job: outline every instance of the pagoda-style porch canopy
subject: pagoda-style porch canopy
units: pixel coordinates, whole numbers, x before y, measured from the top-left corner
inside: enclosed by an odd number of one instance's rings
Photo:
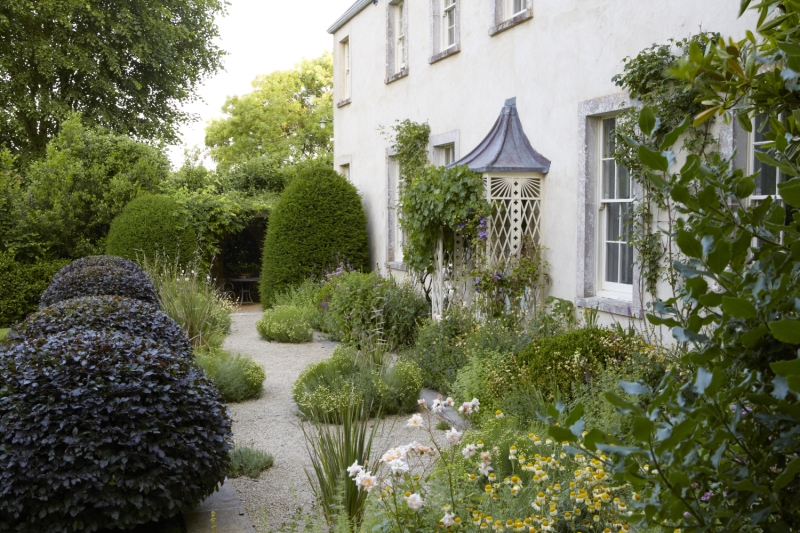
[[[491,130],[484,140],[473,150],[468,154],[448,167],[466,165],[477,173],[497,172],[524,173],[548,173],[550,166],[550,160],[540,154],[533,148],[524,132],[516,107],[516,98],[511,98],[506,101],[499,117]]]

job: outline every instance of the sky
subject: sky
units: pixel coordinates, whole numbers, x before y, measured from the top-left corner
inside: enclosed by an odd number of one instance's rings
[[[326,31],[355,1],[351,0],[229,0],[228,15],[219,20],[219,46],[229,54],[223,60],[224,70],[206,81],[197,91],[200,100],[184,105],[183,109],[200,117],[198,121],[184,125],[180,130],[182,144],[169,147],[168,154],[174,167],[179,167],[183,162],[185,149],[197,146],[204,149],[204,131],[206,123],[211,119],[223,116],[221,109],[227,96],[249,93],[252,89],[251,83],[257,75],[291,68],[304,58],[318,57],[326,50],[332,50],[333,37]],[[212,162],[206,158],[207,166]]]

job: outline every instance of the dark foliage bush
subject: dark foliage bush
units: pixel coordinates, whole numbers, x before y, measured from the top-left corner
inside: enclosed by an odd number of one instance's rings
[[[144,272],[142,268],[133,261],[120,257],[108,255],[97,255],[84,257],[71,262],[63,268],[54,276],[53,281],[57,280],[62,276],[88,267],[103,266],[107,266],[114,267],[132,272]]]
[[[16,262],[10,254],[0,254],[0,327],[9,326],[23,320],[28,314],[37,310],[41,298],[54,276],[67,262],[62,260],[50,261],[43,261],[33,264],[27,264]]]
[[[160,195],[143,195],[130,202],[112,222],[106,243],[106,254],[132,259],[142,255],[152,258],[158,255],[164,255],[185,265],[192,259],[198,244],[195,230],[189,225],[186,216],[177,202],[168,196]]]
[[[264,308],[271,307],[276,294],[282,293],[288,288],[300,284],[313,273],[319,273],[341,262],[346,262],[359,270],[367,270],[369,266],[369,255],[365,215],[357,189],[343,177],[331,169],[317,165],[301,169],[282,195],[271,215],[264,246],[260,294]]]
[[[137,299],[158,305],[158,297],[152,281],[143,271],[131,271],[112,266],[92,266],[63,274],[48,287],[42,296],[40,303],[40,310],[60,301],[87,296],[97,296],[110,295]]]
[[[58,333],[91,331],[115,331],[138,337],[148,338],[168,348],[173,352],[192,357],[192,347],[186,332],[171,318],[161,311],[157,305],[135,299],[116,296],[89,296],[59,302],[29,316],[24,322],[13,327],[8,336],[9,341],[19,341],[30,338],[43,337]]]
[[[129,529],[138,524],[174,515],[199,503],[223,481],[230,465],[231,421],[215,387],[194,362],[155,342],[118,333],[86,331],[78,335],[61,334],[0,346],[0,530],[27,533],[91,532],[108,527]]]

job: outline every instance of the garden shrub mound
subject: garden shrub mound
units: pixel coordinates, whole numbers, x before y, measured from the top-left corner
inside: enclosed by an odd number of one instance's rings
[[[290,306],[276,306],[275,308],[265,310],[263,316],[255,323],[261,339],[283,343],[300,343],[311,342],[313,338],[313,332],[307,312],[301,308]]]
[[[62,333],[0,346],[0,532],[49,533],[117,528],[127,529],[152,520],[173,516],[200,503],[224,480],[230,466],[231,422],[216,388],[195,363],[153,341],[117,333],[87,331],[76,335]]]
[[[570,395],[575,384],[585,384],[601,374],[607,366],[625,361],[629,357],[633,344],[615,331],[601,328],[581,328],[559,335],[537,339],[519,353],[516,359],[516,364],[528,381],[529,386],[536,388],[549,398],[553,398],[557,390],[563,395]],[[496,370],[490,382],[490,389],[498,396],[510,385],[500,370]]]
[[[424,297],[410,284],[399,284],[392,278],[384,278],[376,273],[362,273],[350,271],[342,271],[330,276],[322,285],[319,294],[319,305],[323,310],[322,327],[332,338],[346,342],[358,343],[365,337],[378,331],[390,349],[412,344],[417,334],[418,323],[429,316],[430,309]]]
[[[53,282],[59,279],[63,276],[88,267],[105,266],[113,267],[131,272],[144,273],[143,269],[133,261],[120,257],[108,255],[97,255],[84,257],[71,262],[63,268],[53,277]]]
[[[12,254],[0,253],[0,328],[10,326],[24,319],[28,314],[36,311],[42,296],[56,273],[60,271],[68,261],[63,260],[43,261],[32,264],[21,263],[14,260]]]
[[[112,295],[136,299],[158,305],[158,297],[153,284],[148,276],[142,271],[131,271],[112,266],[92,266],[77,270],[73,270],[62,275],[49,286],[42,296],[40,303],[40,310],[61,301],[87,296],[93,296]]]
[[[259,364],[248,357],[240,354],[233,355],[226,351],[219,349],[203,349],[196,352],[196,360],[212,380],[226,402],[240,402],[259,397],[262,391],[262,386],[266,376],[264,368]]]
[[[393,365],[381,367],[363,360],[353,346],[339,345],[330,358],[311,365],[302,371],[293,388],[293,398],[304,415],[315,418],[320,417],[337,420],[341,413],[346,412],[348,405],[367,405],[370,413],[397,414],[413,412],[418,408],[417,400],[422,386],[422,373],[418,366],[410,361],[400,360]]]
[[[174,353],[192,357],[192,346],[185,332],[175,321],[160,310],[158,306],[144,301],[116,296],[91,296],[62,301],[31,315],[23,322],[13,327],[8,336],[9,341],[19,341],[29,338],[45,337],[49,335],[71,331],[73,335],[86,330],[99,331],[116,331],[133,336],[147,338],[167,347]]]
[[[331,169],[318,165],[310,165],[300,171],[285,190],[271,214],[263,252],[263,264],[260,285],[261,302],[265,309],[273,305],[275,295],[301,283],[312,274],[319,274],[341,262],[348,263],[358,270],[369,270],[369,254],[365,214],[356,188],[343,177]]]
[[[198,244],[195,230],[188,223],[187,218],[177,201],[165,195],[143,195],[131,201],[116,218],[112,221],[106,243],[106,254],[132,259],[142,256],[152,258],[158,255],[167,257],[181,264],[190,263]]]

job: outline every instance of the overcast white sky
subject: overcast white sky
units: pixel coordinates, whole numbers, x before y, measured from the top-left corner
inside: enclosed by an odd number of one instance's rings
[[[224,59],[225,70],[205,82],[198,92],[202,100],[186,105],[184,109],[201,116],[199,121],[186,125],[180,130],[183,141],[181,145],[169,147],[169,158],[177,169],[183,162],[184,149],[196,146],[204,148],[204,130],[206,122],[222,115],[221,109],[227,96],[250,92],[252,80],[258,75],[291,68],[304,57],[313,58],[332,48],[332,36],[325,31],[353,4],[355,0],[231,0],[227,16],[218,21],[220,33],[220,46],[229,53]]]

